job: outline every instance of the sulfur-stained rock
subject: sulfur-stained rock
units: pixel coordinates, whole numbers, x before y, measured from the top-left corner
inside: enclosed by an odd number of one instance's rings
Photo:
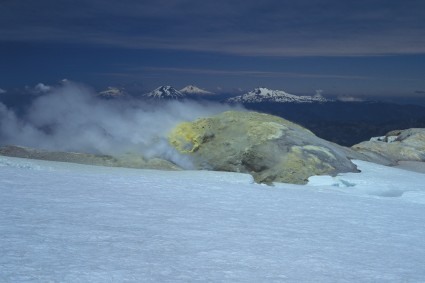
[[[366,141],[353,146],[352,149],[364,155],[374,155],[389,160],[392,165],[394,165],[400,161],[425,161],[425,129],[421,128],[412,128],[405,130],[400,130],[392,131],[388,133],[380,139],[373,138],[369,141]]]
[[[347,154],[350,150],[319,138],[307,129],[284,119],[275,116],[253,112],[243,112],[229,111],[213,117],[199,119],[193,122],[185,122],[178,125],[169,135],[169,143],[182,153],[191,155],[198,169],[206,169],[222,171],[243,172],[252,174],[257,182],[268,183],[276,182],[305,183],[310,175],[335,174],[341,172],[356,172],[356,166],[347,158]]]

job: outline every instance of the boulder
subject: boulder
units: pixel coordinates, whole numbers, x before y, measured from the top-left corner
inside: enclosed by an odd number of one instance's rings
[[[363,155],[374,155],[389,160],[390,165],[394,165],[401,161],[418,161],[425,162],[425,128],[413,128],[405,130],[397,130],[389,132],[385,136],[377,138],[373,138],[369,141],[366,141],[352,146],[352,149]]]
[[[261,113],[228,111],[212,117],[199,119],[192,122],[185,122],[176,126],[169,134],[169,142],[182,154],[191,155],[196,169],[201,169],[250,173],[257,182],[264,183],[281,182],[305,184],[310,176],[327,174],[334,175],[340,172],[356,172],[357,168],[346,155],[350,150],[317,137],[310,131],[296,124],[279,117]]]

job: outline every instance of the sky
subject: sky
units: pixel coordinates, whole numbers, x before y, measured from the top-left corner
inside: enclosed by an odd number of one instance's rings
[[[295,94],[314,94],[319,88],[323,95],[341,95],[357,97],[374,96],[385,98],[400,97],[413,100],[425,98],[425,2],[420,0],[346,0],[300,0],[296,1],[276,0],[216,0],[212,1],[176,0],[117,0],[1,0],[0,5],[0,95],[19,87],[41,83],[52,85],[65,78],[87,84],[97,89],[118,86],[143,92],[165,84],[181,88],[190,83],[214,92],[229,92],[237,89],[248,90],[260,86],[283,90]]]

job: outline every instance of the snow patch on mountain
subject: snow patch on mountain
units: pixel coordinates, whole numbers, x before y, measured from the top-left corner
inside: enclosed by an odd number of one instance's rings
[[[188,95],[194,95],[192,94],[201,95],[210,95],[215,94],[212,92],[208,92],[210,91],[205,90],[193,85],[188,85],[180,90],[181,93]]]
[[[146,98],[153,99],[181,99],[185,98],[186,95],[175,89],[174,87],[170,86],[161,86],[143,96]]]
[[[228,99],[227,102],[236,103],[250,103],[269,102],[292,103],[305,103],[322,102],[326,102],[330,101],[322,96],[321,94],[317,94],[313,96],[299,96],[287,93],[287,92],[279,90],[272,90],[264,87],[260,87],[242,95],[236,96]]]
[[[107,89],[100,92],[99,91],[99,96],[108,98],[112,98],[123,97],[127,95],[127,93],[122,89],[115,87],[108,87]]]

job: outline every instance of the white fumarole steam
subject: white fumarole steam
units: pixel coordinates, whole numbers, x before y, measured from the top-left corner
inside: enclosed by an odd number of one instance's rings
[[[150,104],[134,99],[122,101],[112,100],[103,100],[97,97],[94,92],[79,84],[68,82],[62,86],[53,88],[47,93],[37,98],[23,116],[19,117],[0,102],[0,145],[11,144],[58,151],[70,151],[114,155],[126,153],[139,153],[149,158],[154,157],[164,158],[172,161],[183,167],[190,167],[186,159],[179,155],[168,143],[166,137],[168,132],[176,125],[181,122],[216,114],[230,109],[230,107],[214,103],[206,103],[170,101],[155,105]]]

